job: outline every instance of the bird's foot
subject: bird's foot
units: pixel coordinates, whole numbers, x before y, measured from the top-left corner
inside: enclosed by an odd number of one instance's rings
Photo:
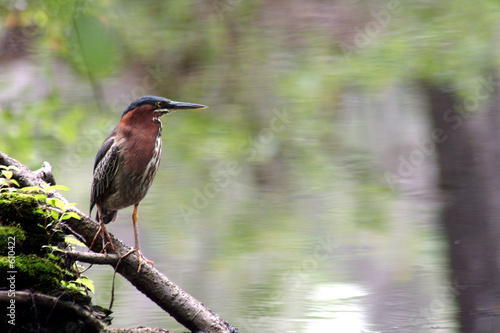
[[[102,243],[102,248],[101,252],[105,254],[107,254],[107,250],[106,249],[108,245],[109,245],[112,251],[115,251],[114,246],[110,236],[109,235],[106,228],[104,224],[100,223],[99,228],[95,235],[91,244],[89,248],[89,252],[93,247],[95,242],[98,236],[101,235]]]
[[[139,264],[139,266],[137,272],[139,272],[141,268],[142,264],[143,260],[144,261],[153,266],[154,266],[154,262],[149,260],[146,258],[144,256],[140,250],[138,248],[134,247],[132,249],[122,256],[121,255],[121,259],[122,259],[135,252],[138,258]]]

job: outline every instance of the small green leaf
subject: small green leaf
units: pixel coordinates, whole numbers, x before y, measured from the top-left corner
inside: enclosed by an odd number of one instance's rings
[[[70,235],[65,237],[65,242],[69,244],[73,244],[79,246],[86,247],[86,245],[84,243],[77,239],[73,236]]]
[[[73,212],[67,212],[66,211],[65,216],[69,216],[65,219],[73,218],[79,220],[81,219],[79,215],[77,213]]]
[[[47,248],[51,250],[51,252],[65,252],[65,251],[56,246],[52,245],[43,245],[42,248]],[[57,257],[58,260],[61,258]]]
[[[43,201],[45,201],[47,197],[46,196],[45,194],[36,194],[34,195],[35,199]]]
[[[66,205],[64,210],[68,210],[67,209],[76,205],[76,203],[70,203],[66,204]]]
[[[55,198],[51,200],[54,200],[54,203],[55,207],[60,208],[58,209],[64,210],[65,206],[65,205],[60,199],[56,198]]]
[[[1,172],[4,176],[7,179],[11,179],[13,175],[13,172],[12,171],[2,170]]]
[[[51,210],[51,213],[50,213],[53,219],[54,218],[56,220],[60,219],[59,218],[59,212],[58,212],[55,210]]]
[[[12,184],[16,185],[17,187],[21,187],[20,186],[17,180],[13,179],[10,180]]]
[[[10,165],[6,167],[4,165],[3,168],[7,170],[13,170],[17,171],[21,170],[17,167],[13,165]]]
[[[52,253],[48,253],[47,256],[49,259],[55,260],[59,260],[60,258],[53,254]]]
[[[86,287],[93,293],[94,293],[94,285],[93,281],[89,279],[89,278],[85,276],[82,276],[74,281],[77,283],[79,283]]]
[[[87,295],[86,288],[80,285],[81,284],[76,285],[74,281],[70,281],[67,286],[68,288],[79,292],[83,294],[83,295]]]
[[[47,193],[48,192],[54,190],[69,190],[69,188],[65,186],[61,185],[53,185],[46,188]]]
[[[24,187],[20,189],[23,191],[42,191],[44,190],[40,187],[36,186],[33,186],[29,187]]]

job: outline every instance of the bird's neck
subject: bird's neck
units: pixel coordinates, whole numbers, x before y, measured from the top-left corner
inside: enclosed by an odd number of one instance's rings
[[[162,128],[162,122],[160,118],[158,117],[153,117],[151,121],[159,126],[160,132]]]
[[[140,170],[147,170],[147,172],[136,175],[134,179],[141,182],[150,184],[154,176],[159,165],[162,151],[162,141],[161,137],[162,131],[162,124],[160,120],[156,118],[147,119],[142,118],[141,121],[133,122],[126,121],[122,123],[122,120],[117,128],[118,134],[124,144],[123,149],[127,151],[135,157],[134,161],[126,161],[124,167],[130,175],[134,175]]]
[[[133,112],[122,117],[118,126],[119,131],[125,136],[132,136],[130,135],[138,136],[147,135],[151,136],[155,132],[161,135],[162,125],[161,120],[157,117],[149,117],[144,115],[137,112]]]

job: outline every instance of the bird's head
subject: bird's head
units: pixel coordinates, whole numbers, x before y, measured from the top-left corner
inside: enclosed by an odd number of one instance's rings
[[[138,116],[146,118],[158,118],[165,114],[167,114],[183,109],[203,109],[208,107],[204,105],[189,103],[173,101],[169,99],[161,97],[148,95],[139,98],[130,104],[128,108],[123,112],[122,118],[126,115],[131,115],[135,113],[137,117]]]

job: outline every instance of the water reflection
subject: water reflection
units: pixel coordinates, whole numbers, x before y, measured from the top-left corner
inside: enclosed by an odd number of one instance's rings
[[[316,285],[307,300],[309,306],[307,310],[304,328],[303,333],[323,332],[338,332],[353,333],[366,332],[369,325],[366,316],[367,312],[365,298],[368,292],[358,285],[344,283],[346,284],[322,284]]]
[[[453,332],[453,297],[442,297],[439,308],[435,305],[440,286],[446,285],[444,252],[433,224],[437,209],[428,199],[433,196],[417,191],[415,195],[408,183],[409,193],[403,197],[379,188],[376,181],[367,176],[364,163],[372,163],[364,157],[359,160],[335,159],[316,170],[316,176],[304,178],[299,174],[304,161],[293,158],[280,166],[284,170],[277,183],[272,175],[282,169],[266,170],[268,181],[254,182],[251,163],[242,164],[243,171],[226,187],[210,198],[209,203],[186,219],[179,207],[192,204],[193,197],[210,181],[211,172],[218,169],[217,163],[212,164],[207,175],[190,166],[184,167],[176,138],[183,129],[179,126],[171,126],[165,137],[165,155],[154,183],[146,199],[141,202],[139,225],[143,250],[146,256],[153,261],[158,269],[229,322],[246,332],[336,332],[417,332],[440,326],[439,332]],[[119,276],[116,287],[113,326],[120,327],[144,326],[163,327],[179,331],[183,328]],[[62,172],[57,181],[70,187],[67,197],[84,209],[88,204],[93,156],[89,154],[82,163],[72,165],[71,171]],[[98,305],[108,306],[113,271],[107,267],[94,267],[87,274],[95,280],[97,295],[94,300]],[[109,226],[109,231],[129,244],[133,244],[130,207],[119,212],[117,221]],[[214,153],[219,160],[232,159],[230,150]],[[64,163],[64,157],[56,154],[50,157],[53,164]],[[352,126],[370,126],[349,120]],[[199,156],[199,163],[204,165],[206,156]]]
[[[415,224],[413,219],[386,220],[382,229],[371,229],[357,223],[349,208],[352,204],[364,205],[363,201],[356,201],[351,181],[343,179],[343,195],[338,195],[338,184],[312,191],[297,187],[291,192],[277,191],[259,195],[257,189],[248,188],[237,209],[225,194],[215,199],[213,204],[187,224],[177,208],[179,200],[193,194],[191,185],[179,186],[183,182],[189,184],[193,180],[181,175],[183,170],[171,167],[166,162],[148,196],[141,204],[140,230],[144,254],[156,263],[157,268],[228,321],[248,332],[320,332],[324,331],[361,332],[415,332],[432,327],[453,327],[451,318],[453,297],[441,297],[442,306],[435,307],[436,292],[445,282],[444,259],[439,237],[432,236],[432,225]],[[181,326],[119,276],[117,281],[113,326],[122,327],[142,325],[168,327],[173,330],[183,331]],[[94,267],[88,273],[95,282],[98,296],[93,300],[104,307],[109,304],[112,272],[109,267]],[[131,208],[120,211],[116,222],[110,225],[109,230],[127,243],[132,244]],[[88,203],[88,182],[68,176],[59,180],[73,189],[67,194],[74,202]],[[404,210],[408,203],[397,198],[377,199],[378,204]],[[90,172],[92,163],[90,158],[79,173]],[[413,216],[424,220],[433,215],[428,212]],[[450,328],[438,332],[453,332]]]

